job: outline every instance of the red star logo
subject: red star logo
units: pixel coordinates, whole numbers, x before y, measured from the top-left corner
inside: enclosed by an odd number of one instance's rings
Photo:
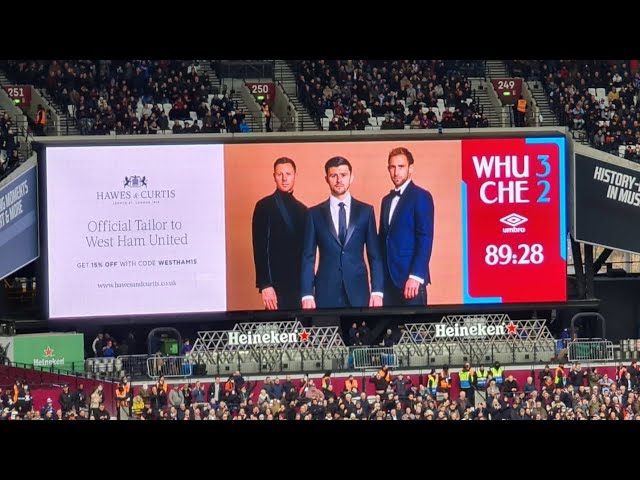
[[[44,353],[46,357],[50,357],[54,356],[54,349],[51,349],[50,346],[46,346],[48,347],[44,350]]]
[[[517,328],[511,321],[507,328],[509,334],[513,334],[516,332]]]
[[[304,331],[303,331],[299,333],[300,338],[300,342],[301,341],[305,342],[308,341],[310,335],[308,332]]]

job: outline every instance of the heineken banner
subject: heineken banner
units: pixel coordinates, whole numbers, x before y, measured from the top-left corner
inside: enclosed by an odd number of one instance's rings
[[[13,338],[14,362],[31,365],[36,368],[42,367],[47,368],[52,367],[59,370],[80,371],[84,369],[84,335],[74,333],[68,334],[48,333],[44,334],[20,335]]]

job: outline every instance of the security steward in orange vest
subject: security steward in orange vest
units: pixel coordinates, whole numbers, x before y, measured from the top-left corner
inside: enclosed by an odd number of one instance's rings
[[[517,102],[516,111],[517,109],[516,121],[516,126],[521,127],[525,127],[525,116],[527,108],[527,102],[521,94]]]
[[[39,103],[35,121],[36,127],[36,134],[41,136],[45,134],[45,128],[47,120],[47,115],[43,106]]]

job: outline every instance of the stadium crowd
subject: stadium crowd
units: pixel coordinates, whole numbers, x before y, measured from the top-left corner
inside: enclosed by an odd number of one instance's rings
[[[47,61],[4,61],[0,65],[16,83],[32,84],[45,90],[58,106],[65,108],[74,119],[82,135],[133,134],[182,133],[211,133],[248,131],[244,112],[238,109],[227,93],[217,95],[207,75],[201,72],[197,62],[181,60],[134,60],[128,61],[51,60]]]
[[[640,161],[640,108],[638,94],[640,86],[640,72],[637,66],[626,60],[544,60],[532,61],[513,60],[508,63],[513,75],[543,82],[543,87],[549,97],[550,106],[562,125],[576,131],[584,131],[587,139],[593,147],[636,162]]]
[[[298,96],[313,117],[321,121],[324,117],[329,119],[328,130],[364,130],[366,126],[378,126],[382,129],[419,129],[484,127],[488,124],[481,107],[477,105],[468,80],[469,76],[484,77],[483,61],[410,60],[400,61],[339,60],[303,60],[296,63]]]
[[[14,82],[35,85],[46,90],[57,105],[69,111],[83,135],[128,134],[249,132],[245,112],[238,109],[227,93],[217,94],[218,86],[213,86],[196,60],[128,60],[119,61],[63,60],[33,61],[0,61],[0,65]],[[421,129],[486,127],[488,123],[470,85],[469,77],[486,77],[484,61],[440,60],[301,60],[292,63],[297,79],[299,98],[312,116],[326,130],[363,130],[369,126],[382,129]],[[640,86],[640,73],[636,64],[625,60],[508,60],[507,64],[513,75],[541,82],[560,124],[576,131],[583,131],[593,147],[640,162],[640,116],[637,93]],[[17,160],[15,138],[3,131],[1,149],[4,153],[0,174]]]
[[[565,369],[562,363],[552,370],[547,364],[535,377],[533,372],[522,385],[497,362],[487,369],[482,365],[476,370],[466,363],[460,372],[452,374],[446,364],[439,373],[434,368],[428,376],[418,375],[415,383],[410,375],[393,374],[386,365],[365,381],[372,385],[376,395],[368,394],[358,378],[351,375],[337,388],[338,383],[328,371],[319,381],[305,376],[296,382],[288,374],[284,380],[268,377],[261,383],[247,381],[238,370],[225,381],[218,376],[208,386],[200,382],[168,384],[163,376],[154,384],[146,384],[136,390],[123,378],[115,391],[116,402],[124,418],[147,420],[539,420],[640,420],[640,401],[638,394],[640,368],[635,360],[628,366],[619,366],[614,380],[594,367],[585,370],[578,362]],[[81,384],[74,393],[65,384],[55,406],[52,397],[40,409],[34,406],[27,387],[18,381],[10,390],[0,393],[0,419],[49,420],[106,420],[112,417],[105,409],[101,385],[87,397]],[[455,381],[459,388],[451,390]],[[453,398],[453,390],[457,391],[457,398]]]

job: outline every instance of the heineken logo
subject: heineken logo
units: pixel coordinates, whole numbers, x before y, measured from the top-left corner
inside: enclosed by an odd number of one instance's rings
[[[499,335],[516,334],[517,327],[511,322],[507,325],[501,324],[490,324],[480,323],[475,325],[453,324],[455,325],[441,324],[436,325],[435,337],[437,338],[482,337]]]
[[[44,355],[43,358],[33,358],[33,366],[51,366],[64,365],[64,357],[58,359],[54,358],[55,356],[55,350],[48,345],[43,351]]]
[[[297,330],[293,332],[285,332],[281,333],[277,331],[264,332],[258,333],[245,333],[234,331],[228,332],[228,340],[227,344],[230,346],[261,345],[273,345],[304,342],[308,341],[310,335],[307,331],[298,332]]]

